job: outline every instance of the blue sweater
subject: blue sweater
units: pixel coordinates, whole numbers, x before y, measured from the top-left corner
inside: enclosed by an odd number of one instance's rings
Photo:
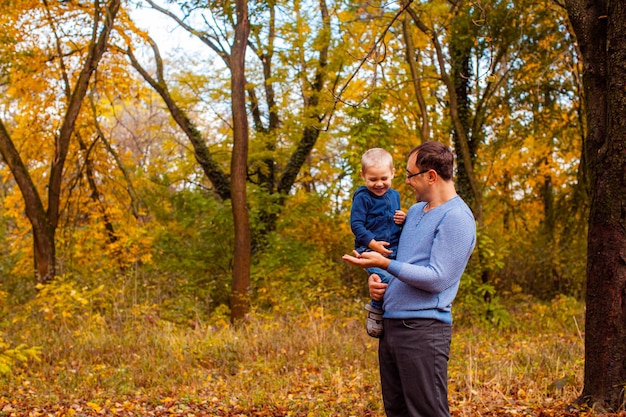
[[[368,190],[366,186],[360,186],[353,195],[350,223],[352,231],[355,237],[355,249],[361,252],[367,248],[372,239],[389,242],[390,244],[387,248],[394,253],[389,257],[395,257],[402,228],[402,226],[395,223],[393,218],[396,210],[400,210],[400,195],[396,190],[390,189],[383,195],[379,197]]]
[[[387,270],[393,275],[384,295],[384,317],[394,319],[431,318],[447,323],[452,323],[451,306],[459,287],[460,279],[476,243],[476,225],[472,212],[463,200],[457,196],[443,204],[434,208],[427,212],[423,211],[426,204],[422,202],[413,205],[408,212],[399,243],[397,258],[391,261]]]

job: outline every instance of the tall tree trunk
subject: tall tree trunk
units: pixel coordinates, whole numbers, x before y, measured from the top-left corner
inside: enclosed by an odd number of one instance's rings
[[[470,101],[470,82],[474,76],[472,67],[470,63],[473,45],[477,37],[476,25],[472,22],[472,17],[464,6],[465,1],[459,0],[457,4],[450,28],[451,33],[449,41],[450,59],[450,73],[456,98],[456,103],[458,118],[458,123],[453,123],[452,135],[458,163],[457,168],[458,170],[455,183],[458,192],[467,203],[471,207],[476,211],[477,199],[474,194],[470,177],[472,171],[467,169],[465,163],[460,163],[463,159],[463,147],[461,141],[466,141],[472,165],[476,158],[476,145],[478,141],[473,138],[476,133],[472,131],[472,111]]]
[[[236,7],[237,22],[235,29],[235,38],[232,46],[231,65],[232,114],[233,120],[233,149],[231,163],[231,194],[235,233],[234,263],[230,304],[231,310],[231,321],[236,322],[244,318],[249,309],[249,298],[251,251],[251,235],[247,205],[246,186],[248,147],[248,125],[246,107],[245,72],[245,54],[249,30],[248,9],[246,0],[236,0]]]
[[[583,60],[583,80],[587,111],[588,132],[585,149],[585,154],[591,187],[591,205],[589,219],[587,267],[585,358],[584,386],[579,401],[595,408],[616,411],[624,406],[626,381],[626,209],[626,79],[626,2],[603,0],[566,0],[565,4],[574,30]]]

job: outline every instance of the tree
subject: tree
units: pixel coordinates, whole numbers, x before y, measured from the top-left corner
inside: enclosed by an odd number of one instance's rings
[[[132,49],[129,35],[127,53],[133,66],[164,100],[173,118],[183,131],[193,146],[196,158],[220,200],[231,200],[235,230],[235,249],[231,307],[239,304],[244,292],[248,293],[251,251],[263,250],[265,235],[274,230],[278,213],[296,184],[299,173],[308,160],[321,132],[320,124],[328,115],[324,109],[329,104],[322,101],[323,91],[328,83],[328,56],[331,43],[330,16],[324,0],[319,2],[320,33],[312,40],[305,35],[312,25],[296,1],[294,30],[288,23],[282,29],[296,46],[292,56],[282,57],[296,69],[283,69],[281,76],[274,72],[273,63],[276,35],[276,2],[261,2],[255,5],[255,23],[246,23],[248,35],[244,46],[237,37],[243,34],[240,19],[243,5],[236,2],[234,11],[231,3],[224,5],[200,5],[192,1],[178,4],[182,17],[150,0],[150,6],[172,19],[183,29],[198,39],[220,58],[230,75],[231,87],[229,91],[224,91],[223,100],[231,99],[232,133],[233,144],[229,178],[224,165],[216,160],[196,121],[187,115],[194,111],[182,103],[173,93],[175,82],[167,82],[163,63],[157,44],[147,37],[155,60],[154,76],[140,63]],[[287,132],[280,119],[276,91],[286,91],[281,101],[288,102],[294,92],[284,85],[290,81],[283,78],[286,74],[300,82],[302,98],[300,114],[291,118],[298,120],[300,133]],[[235,59],[244,59],[235,55],[246,51],[236,51],[235,46],[249,48],[258,59],[256,72],[249,63],[245,68],[236,66]],[[252,184],[262,190],[261,202],[255,207],[246,197],[246,188]],[[248,157],[248,135],[261,156]],[[251,231],[249,212],[258,211],[259,224]],[[252,136],[248,130],[245,93],[254,130]],[[244,316],[245,309],[230,309],[234,321]],[[312,56],[307,49],[311,42],[315,45],[317,57]],[[289,144],[289,149],[279,149],[280,140]],[[242,97],[235,98],[239,87],[244,88]],[[289,103],[284,112],[295,111]],[[287,152],[291,153],[286,163],[282,159]],[[222,149],[230,150],[230,144],[225,144]],[[246,246],[249,253],[244,257],[243,251]],[[204,22],[205,26],[199,29],[198,22]],[[222,71],[216,66],[213,70],[217,73]],[[190,16],[202,16],[196,20]]]
[[[406,11],[412,22],[412,32],[403,27],[405,49],[415,42],[416,57],[421,56],[422,87],[427,100],[434,95],[438,101],[427,103],[432,124],[432,138],[451,142],[457,154],[456,189],[473,209],[482,235],[495,240],[502,254],[508,251],[512,274],[503,274],[509,286],[521,286],[538,294],[546,288],[545,297],[553,296],[552,289],[566,288],[577,294],[572,266],[564,261],[573,251],[580,255],[579,219],[585,215],[587,198],[577,198],[585,187],[584,177],[577,178],[576,172],[580,159],[578,111],[581,105],[574,92],[577,69],[574,49],[567,40],[567,19],[563,10],[549,3],[524,0],[492,0],[480,3],[457,0],[409,4]],[[475,265],[484,282],[494,283],[499,278],[487,267],[489,250],[483,251],[479,241]],[[528,254],[534,247],[551,249],[536,251],[535,262],[528,262]],[[528,234],[525,239],[516,234],[502,233],[501,227]],[[571,233],[574,239],[558,235],[561,230]],[[525,242],[529,242],[525,252],[517,250]],[[418,100],[412,102],[414,108],[422,107]],[[524,264],[523,268],[515,267],[518,260]],[[559,209],[564,215],[554,216]],[[575,267],[584,268],[581,261]],[[552,254],[546,260],[545,252]]]
[[[626,212],[626,104],[626,18],[626,3],[622,1],[596,0],[564,0],[563,4],[567,11],[576,36],[583,63],[583,81],[587,112],[587,135],[583,146],[590,180],[591,205],[588,223],[587,279],[586,296],[585,370],[583,391],[578,401],[596,408],[616,411],[623,408],[626,401]]]
[[[248,154],[248,125],[246,109],[245,84],[245,55],[250,28],[248,16],[247,0],[236,0],[236,21],[234,41],[232,45],[231,76],[233,135],[233,148],[231,160],[231,185],[232,209],[235,231],[234,263],[232,285],[232,293],[230,303],[232,320],[237,321],[243,319],[249,308],[250,273],[251,247],[251,235],[246,193],[247,164]]]
[[[469,56],[467,48],[459,48],[458,42],[451,42],[452,58],[452,66],[455,71],[454,75],[450,75],[445,63],[446,57],[438,31],[426,25],[415,9],[411,6],[407,10],[417,27],[426,35],[430,37],[434,47],[439,68],[439,74],[445,86],[449,102],[449,111],[458,158],[459,171],[462,172],[463,184],[467,183],[467,197],[479,225],[483,223],[482,206],[482,192],[475,174],[474,162],[475,158],[472,148],[477,148],[472,144],[469,126],[469,108],[467,92],[467,80],[469,76]],[[458,13],[458,6],[463,5],[463,1],[459,1],[454,4],[452,14]],[[470,20],[457,17],[454,22]],[[454,40],[459,39],[456,33],[450,38]],[[466,53],[462,55],[457,51],[461,49]],[[456,81],[460,77],[462,82]],[[463,70],[467,73],[462,74]],[[458,29],[452,30],[458,32]]]
[[[4,121],[0,119],[0,152],[11,171],[21,191],[24,201],[26,214],[32,226],[34,245],[34,257],[38,282],[44,283],[53,279],[56,273],[55,232],[59,223],[64,167],[77,120],[90,83],[91,78],[107,48],[107,44],[120,4],[120,0],[111,0],[102,8],[98,2],[94,3],[92,34],[76,80],[72,88],[65,72],[65,54],[72,52],[63,50],[58,41],[55,59],[63,70],[58,72],[66,76],[62,81],[65,85],[67,100],[65,111],[60,128],[54,135],[54,153],[51,157],[47,189],[47,208],[44,207],[44,201],[29,172],[28,165],[22,157],[10,130],[6,126]],[[57,33],[55,23],[51,18],[49,21],[51,33]],[[50,17],[50,9],[40,12]]]
[[[277,1],[255,3],[255,21],[250,23],[251,34],[247,45],[257,59],[255,69],[251,63],[247,65],[245,84],[253,129],[252,144],[261,156],[254,155],[248,163],[247,178],[249,183],[259,186],[276,204],[263,204],[259,207],[260,229],[253,237],[253,251],[262,247],[263,235],[274,230],[278,210],[284,205],[286,196],[292,191],[302,168],[306,163],[320,135],[322,122],[331,117],[330,100],[324,103],[323,94],[329,83],[329,56],[331,45],[330,17],[326,2],[321,0],[317,17],[298,1],[283,8],[294,11],[292,23],[284,15],[277,19],[276,14],[281,8]],[[215,5],[201,6],[192,1],[178,4],[180,10],[178,14],[149,0],[150,6],[169,17],[192,36],[197,38],[222,60],[228,71],[232,72],[232,50],[224,47],[234,32],[232,6]],[[185,115],[185,109],[172,98],[163,75],[163,63],[155,43],[151,43],[157,65],[157,79],[153,81],[131,53],[133,65],[165,100],[173,117],[185,132],[194,147],[197,158],[221,199],[230,199],[230,186],[227,176],[213,158],[194,121]],[[302,102],[299,109],[291,110],[292,100],[283,112],[299,122],[300,133],[287,132],[281,119],[281,102],[290,101],[297,92],[290,90],[289,81],[299,84]],[[293,68],[274,68],[277,35],[294,46],[282,52],[280,58]],[[282,149],[276,144],[282,141],[293,145],[291,149]],[[315,19],[319,19],[317,36],[307,36],[316,26]],[[282,159],[286,151],[291,153],[285,163]],[[278,98],[277,91],[286,92]],[[283,23],[277,28],[277,20]]]

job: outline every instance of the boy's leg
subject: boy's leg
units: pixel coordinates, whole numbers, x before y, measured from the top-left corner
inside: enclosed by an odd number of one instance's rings
[[[369,336],[376,338],[382,337],[383,331],[383,320],[382,313],[384,312],[373,307],[371,303],[365,304],[365,308],[368,312],[366,322],[366,329]]]
[[[368,272],[368,276],[375,273],[381,278],[381,283],[389,283],[391,276],[391,274],[385,270],[378,268],[369,268],[365,270]],[[383,309],[383,300],[371,300],[370,305],[382,313]]]
[[[383,312],[383,300],[371,300],[365,307],[368,312],[366,324],[367,333],[372,337],[379,338],[383,335],[383,320],[382,316]],[[388,272],[379,268],[369,268],[365,270],[368,272],[368,276],[375,273],[380,276],[382,282],[387,283],[391,277]]]

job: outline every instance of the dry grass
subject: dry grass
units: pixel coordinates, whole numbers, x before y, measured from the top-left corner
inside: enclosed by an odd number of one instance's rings
[[[43,361],[30,363],[0,380],[0,411],[3,398],[23,398],[36,406],[82,400],[104,406],[142,401],[143,406],[162,405],[172,401],[209,404],[216,409],[240,410],[246,416],[254,410],[267,410],[269,415],[316,416],[382,416],[375,340],[365,335],[362,305],[356,302],[337,310],[318,306],[300,312],[285,311],[275,314],[253,314],[245,325],[232,327],[223,322],[196,324],[194,328],[177,326],[143,313],[135,315],[133,320],[112,323],[94,314],[53,323],[42,321],[13,325],[11,342],[42,346]],[[575,399],[582,385],[583,341],[578,327],[582,321],[582,306],[563,298],[549,305],[525,303],[512,310],[509,322],[503,327],[455,325],[449,372],[451,408],[455,416],[502,415],[534,415],[542,408],[553,409]]]

